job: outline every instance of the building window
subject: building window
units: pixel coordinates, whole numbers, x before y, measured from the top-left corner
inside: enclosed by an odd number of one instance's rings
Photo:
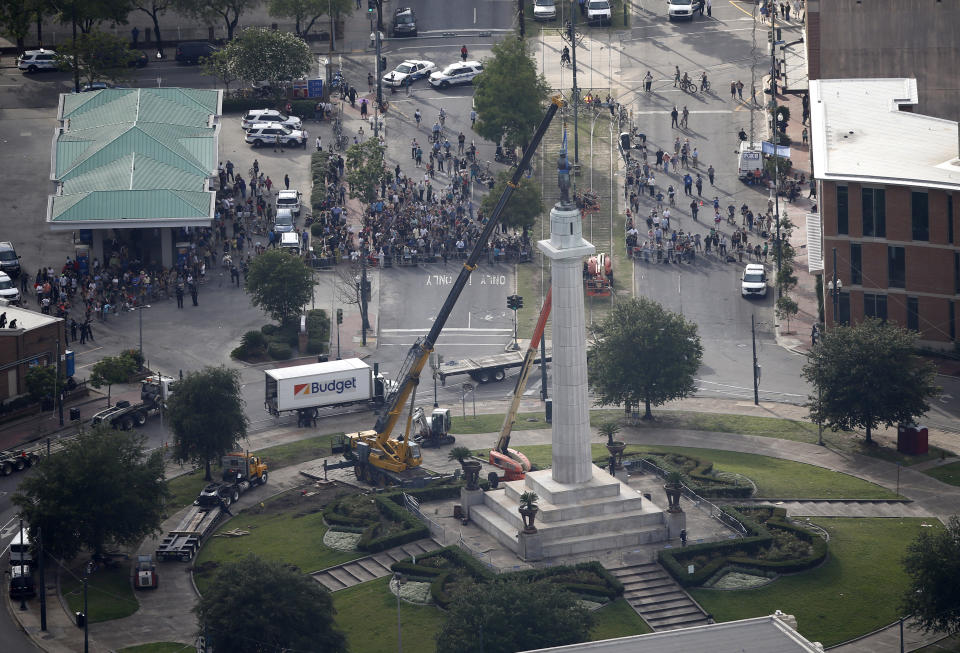
[[[850,325],[850,294],[847,292],[841,292],[838,301],[838,317],[837,324]]]
[[[888,246],[888,287],[897,288],[905,288],[905,247],[898,247]]]
[[[950,244],[954,244],[954,230],[953,207],[953,199],[952,195],[947,195],[946,200],[948,235],[948,241]]]
[[[928,194],[921,192],[912,192],[911,196],[912,216],[912,236],[913,240],[924,241],[929,241],[929,215]]]
[[[885,238],[885,189],[862,188],[862,197],[863,235],[871,237]]]
[[[836,186],[837,198],[837,228],[838,234],[849,234],[848,213],[849,204],[848,199],[848,186]]]
[[[907,297],[907,329],[919,332],[919,302],[917,297]]]
[[[862,251],[861,244],[857,243],[850,243],[850,257],[851,279],[851,284],[862,284]]]
[[[864,313],[865,317],[872,317],[887,321],[887,299],[886,295],[864,293]]]

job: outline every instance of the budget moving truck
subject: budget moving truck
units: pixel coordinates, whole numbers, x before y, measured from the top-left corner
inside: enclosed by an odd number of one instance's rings
[[[372,368],[358,358],[348,359],[265,370],[265,409],[274,416],[289,411],[310,412],[318,408],[363,403],[368,403],[375,406],[382,404],[386,381],[379,373],[376,365]]]

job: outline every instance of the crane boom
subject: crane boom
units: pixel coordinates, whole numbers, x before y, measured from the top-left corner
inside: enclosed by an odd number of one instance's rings
[[[497,444],[495,449],[504,455],[508,455],[509,440],[513,425],[515,421],[522,395],[542,337],[551,311],[552,299],[552,286],[547,295],[543,305],[519,374],[510,407],[505,417]]]
[[[514,172],[504,189],[474,247],[459,274],[427,335],[417,340],[411,347],[397,377],[401,380],[387,398],[375,426],[377,444],[385,451],[393,451],[395,447],[388,445],[387,441],[401,415],[404,405],[419,382],[420,375],[443,329],[471,274],[476,268],[483,249],[498,224],[501,214],[532,158],[558,109],[566,103],[561,96],[557,95],[552,97],[545,116],[541,121]]]

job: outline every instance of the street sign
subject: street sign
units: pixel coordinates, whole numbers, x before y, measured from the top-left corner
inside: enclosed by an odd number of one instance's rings
[[[308,87],[308,97],[313,98],[318,97],[322,97],[323,93],[323,79],[311,79],[307,81]]]

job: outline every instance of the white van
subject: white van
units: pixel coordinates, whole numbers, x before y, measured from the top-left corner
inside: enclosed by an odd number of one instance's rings
[[[10,544],[10,564],[15,566],[20,565],[33,565],[34,561],[28,532],[25,527],[22,531],[18,530]]]
[[[748,181],[756,177],[756,171],[763,172],[763,161],[762,148],[760,144],[741,141],[738,156],[738,178],[743,181]]]
[[[302,255],[300,235],[294,232],[280,233],[280,249],[293,255],[298,257]]]

